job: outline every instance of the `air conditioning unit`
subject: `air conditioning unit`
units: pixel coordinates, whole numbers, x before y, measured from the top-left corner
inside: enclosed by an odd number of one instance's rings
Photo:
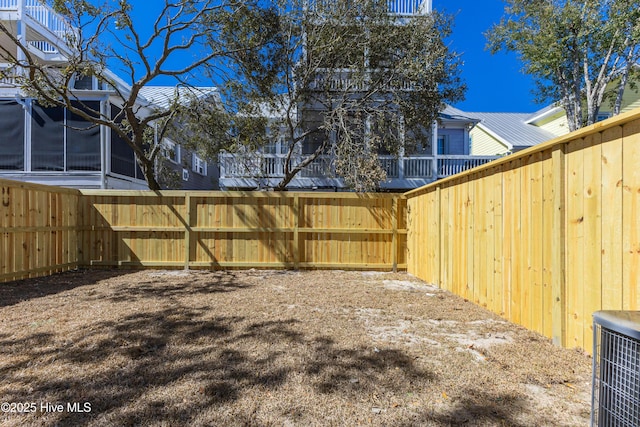
[[[594,344],[591,421],[591,427],[640,427],[640,311],[600,311],[593,314]]]

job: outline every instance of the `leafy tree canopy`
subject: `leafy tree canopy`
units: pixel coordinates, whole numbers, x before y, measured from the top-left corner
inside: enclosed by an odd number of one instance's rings
[[[251,167],[255,157],[254,153],[273,139],[274,133],[282,133],[287,145],[282,167],[284,178],[272,186],[283,190],[298,173],[313,162],[323,159],[326,172],[344,178],[346,183],[357,190],[375,189],[386,176],[378,158],[379,151],[398,155],[403,150],[409,153],[417,144],[427,144],[432,125],[445,103],[461,100],[465,88],[459,77],[459,58],[443,41],[450,34],[451,20],[437,13],[407,18],[388,13],[387,0],[357,0],[332,2],[299,0],[278,0],[261,6],[261,13],[248,13],[234,25],[225,28],[220,39],[228,51],[236,52],[227,63],[233,77],[223,86],[227,110],[234,113],[231,136],[238,160],[245,153]],[[240,46],[255,45],[255,35],[269,33],[258,50],[241,50]],[[186,122],[195,124],[208,122],[202,118]],[[192,134],[207,135],[205,128]]]
[[[636,69],[640,54],[640,0],[506,0],[505,14],[500,23],[493,26],[487,34],[490,48],[494,53],[501,50],[517,52],[524,64],[524,71],[533,76],[537,84],[539,99],[543,101],[559,101],[566,111],[570,129],[572,131],[596,121],[600,107],[608,100],[612,102],[615,115],[620,112],[624,90]],[[607,92],[613,82],[615,90]]]
[[[13,30],[0,23],[0,32],[15,43],[0,46],[0,60],[14,65],[23,90],[46,104],[61,105],[95,125],[107,126],[131,146],[151,190],[159,189],[157,167],[162,151],[160,140],[166,134],[211,159],[221,150],[249,156],[269,143],[276,130],[285,134],[287,153],[282,167],[285,176],[275,187],[283,190],[301,170],[323,155],[330,155],[328,169],[358,190],[374,189],[386,174],[376,155],[380,152],[396,154],[430,143],[430,128],[445,103],[462,99],[464,88],[459,76],[459,59],[444,42],[451,30],[451,18],[435,13],[407,18],[388,13],[387,0],[312,1],[304,0],[166,0],[154,4],[156,14],[139,18],[132,0],[110,0],[100,7],[88,0],[50,0],[54,8],[69,19],[76,30],[65,35],[64,62],[44,62],[32,53]],[[179,90],[169,108],[158,109],[140,104],[140,90],[162,77],[174,79],[177,86],[189,86],[194,73],[204,74],[219,91],[222,104],[213,106],[208,97],[192,96],[187,103]],[[77,76],[95,76],[109,87],[118,103],[116,116],[81,105],[70,84]],[[148,131],[157,128],[160,138]]]
[[[222,33],[235,24],[235,17],[256,6],[255,0],[165,0],[153,4],[154,16],[146,16],[133,13],[136,7],[135,2],[128,0],[111,0],[98,7],[95,2],[83,0],[55,0],[50,3],[55,10],[67,18],[75,30],[68,32],[56,48],[65,55],[63,60],[46,62],[30,52],[20,35],[0,22],[0,33],[13,42],[0,45],[0,61],[11,64],[24,91],[44,104],[64,106],[95,125],[106,125],[132,148],[150,189],[160,189],[156,168],[162,151],[161,141],[184,107],[184,97],[176,96],[167,108],[158,109],[140,102],[140,90],[162,77],[170,79],[178,86],[189,86],[193,75],[213,68],[225,58],[240,53],[228,51],[226,46],[221,43]],[[78,92],[69,89],[73,79],[83,76],[94,76],[107,85],[118,105],[118,115],[92,109],[78,101]],[[252,45],[236,46],[240,50],[251,50]],[[152,127],[158,130],[158,137],[148,130]]]

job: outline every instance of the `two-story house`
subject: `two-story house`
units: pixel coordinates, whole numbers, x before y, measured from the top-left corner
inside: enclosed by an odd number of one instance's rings
[[[22,71],[0,62],[0,178],[80,188],[148,189],[133,152],[125,141],[105,126],[95,126],[64,108],[42,105],[24,93],[16,83],[15,76]],[[66,46],[65,37],[76,30],[62,17],[40,0],[0,0],[0,21],[8,28],[15,30],[15,35],[40,62],[55,67],[63,66],[71,53]],[[181,186],[185,189],[217,189],[217,168],[207,164],[194,153],[188,152],[172,141],[165,140],[165,157],[170,168],[177,172]],[[110,85],[118,85],[117,89],[91,76],[76,77],[68,87],[82,104],[115,118],[122,103],[116,93],[127,93],[127,83],[110,73]],[[154,109],[168,105],[167,99],[175,94],[177,89],[173,87],[150,87],[143,90],[139,98],[139,114],[143,115]],[[15,49],[15,56],[20,58],[21,52],[7,37],[0,37],[0,42],[9,49]],[[218,96],[214,88],[201,88],[200,93],[214,97]]]
[[[472,156],[469,132],[480,121],[448,105],[440,114],[439,119],[424,131],[417,143],[406,144],[403,126],[399,124],[397,128],[402,147],[398,156],[378,151],[380,163],[386,172],[386,178],[379,186],[381,190],[404,190],[418,187],[443,177],[451,175],[495,159],[496,155]],[[289,140],[275,127],[272,131],[273,141],[260,151],[239,156],[235,153],[221,154],[220,187],[228,189],[251,189],[275,186],[284,176],[284,161],[288,154]],[[326,106],[329,102],[318,101],[319,96],[330,96],[332,88],[339,91],[348,86],[357,95],[362,86],[357,82],[350,81],[351,75],[349,69],[333,70],[322,74],[323,69],[318,69],[318,96],[297,105],[297,113],[307,124],[322,123]],[[305,167],[287,186],[291,189],[342,189],[346,187],[344,180],[336,175],[331,154],[327,152]],[[396,16],[399,26],[405,20],[432,12],[432,0],[390,0],[385,2],[389,14]],[[308,138],[298,145],[296,154],[302,159],[314,152],[322,143],[321,138],[330,138],[336,135],[320,135]],[[267,118],[273,123],[278,123],[278,112],[270,112]],[[362,62],[373,68],[367,48]],[[331,6],[330,2],[319,2],[322,7]],[[311,7],[318,5],[311,1]],[[385,59],[379,59],[383,65]]]

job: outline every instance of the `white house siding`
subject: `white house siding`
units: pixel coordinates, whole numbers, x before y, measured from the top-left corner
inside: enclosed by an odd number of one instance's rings
[[[470,131],[471,147],[471,155],[490,156],[504,154],[510,150],[502,143],[482,129],[477,126]]]

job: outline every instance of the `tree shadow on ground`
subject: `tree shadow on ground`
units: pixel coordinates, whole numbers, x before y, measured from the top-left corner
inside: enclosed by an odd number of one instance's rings
[[[255,285],[241,281],[241,276],[231,271],[223,271],[203,272],[191,270],[187,271],[175,271],[149,273],[148,280],[133,282],[122,285],[117,294],[111,293],[105,296],[97,293],[93,296],[102,300],[108,300],[114,302],[128,302],[136,299],[149,298],[164,298],[199,295],[209,295],[217,293],[226,293],[249,288]]]
[[[233,272],[197,273],[185,272],[185,280],[163,281],[163,275],[183,274],[165,272],[156,277],[142,274],[143,281],[132,283],[122,280],[115,288],[103,293],[101,287],[93,287],[77,297],[86,301],[111,300],[115,309],[126,301],[137,301],[136,312],[117,313],[107,319],[80,323],[70,333],[27,331],[18,336],[0,332],[0,378],[12,387],[2,394],[5,401],[16,402],[91,403],[91,413],[41,413],[12,418],[12,414],[0,414],[0,425],[5,418],[11,423],[50,425],[156,425],[225,424],[232,420],[235,425],[261,424],[255,413],[237,403],[248,396],[256,397],[279,393],[292,382],[298,381],[315,396],[327,396],[330,401],[353,403],[371,402],[371,396],[379,395],[382,400],[407,394],[439,381],[434,373],[416,364],[414,355],[396,348],[382,348],[338,343],[333,336],[305,332],[303,320],[291,317],[263,318],[242,308],[222,314],[206,305],[206,299],[188,300],[188,295],[240,292],[255,285],[251,281],[241,282]],[[469,385],[449,408],[435,413],[422,408],[389,415],[392,425],[402,426],[425,425],[504,425],[524,427],[517,414],[532,411],[525,396],[486,393],[477,385]],[[289,410],[300,413],[299,418],[305,422],[304,405],[289,404]],[[540,425],[554,425],[553,420],[540,416]],[[105,271],[103,277],[113,277],[127,272]],[[59,292],[79,285],[70,282],[62,285]],[[184,301],[202,301],[198,306]]]
[[[91,285],[103,280],[130,273],[130,271],[114,270],[87,270],[81,269],[78,270],[55,274],[47,277],[27,279],[16,281],[8,282],[0,284],[0,308],[9,306],[36,298],[39,298],[74,289],[81,286]]]
[[[10,361],[0,373],[12,387],[11,392],[2,397],[8,401],[91,402],[91,413],[40,414],[43,425],[75,425],[93,423],[104,425],[146,425],[163,423],[167,425],[188,425],[204,412],[217,410],[242,398],[247,393],[266,393],[275,391],[289,381],[291,374],[303,372],[311,385],[322,393],[368,396],[391,371],[399,377],[387,387],[398,387],[416,378],[432,379],[432,375],[415,368],[410,357],[397,349],[378,353],[359,348],[342,348],[326,337],[308,337],[296,329],[299,320],[289,319],[260,322],[238,316],[214,316],[208,308],[177,306],[157,311],[132,314],[117,321],[101,322],[83,326],[78,340],[69,343],[64,337],[51,333],[33,334],[21,339],[0,338],[0,357]],[[288,357],[291,351],[298,351],[309,356],[303,364]]]
[[[498,426],[521,427],[530,427],[531,424],[521,421],[522,413],[536,413],[536,425],[545,426],[557,425],[557,420],[548,414],[540,414],[531,406],[531,402],[525,397],[506,393],[494,394],[483,392],[473,388],[469,388],[462,391],[467,397],[461,399],[454,403],[450,409],[437,413],[430,411],[425,411],[419,416],[410,422],[399,422],[396,427],[412,427],[416,425],[459,426]]]

